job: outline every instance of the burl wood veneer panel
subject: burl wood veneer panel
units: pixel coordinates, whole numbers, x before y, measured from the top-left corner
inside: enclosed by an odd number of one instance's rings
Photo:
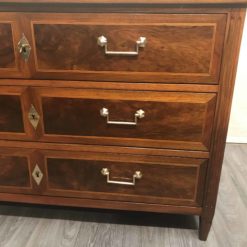
[[[189,93],[134,91],[108,90],[90,90],[68,89],[34,88],[35,94],[41,105],[42,112],[44,128],[43,129],[44,135],[40,140],[66,142],[104,144],[155,147],[176,148],[180,149],[201,150],[205,151],[209,150],[216,102],[216,94],[212,93]],[[134,116],[137,110],[142,109],[145,113],[145,117],[137,120],[137,126],[107,124],[107,119],[101,116],[100,111],[103,108],[107,108],[109,112],[109,120],[120,121],[134,121]]]
[[[25,28],[21,27],[19,14],[12,12],[0,12],[0,78],[29,78],[28,72],[29,70],[25,63],[22,59],[18,47],[18,43],[22,37],[22,33],[25,32]]]
[[[4,68],[15,68],[16,65],[14,48],[13,43],[12,28],[11,23],[1,23],[1,20],[0,22],[0,65],[0,71]]]
[[[14,187],[12,186],[19,187],[30,187],[30,181],[27,157],[9,156],[5,156],[1,154],[0,155],[0,191],[2,186],[4,187],[9,186]]]
[[[205,177],[206,160],[202,159],[171,158],[165,157],[151,157],[109,154],[95,153],[67,153],[67,157],[60,152],[50,151],[44,151],[44,155],[46,160],[47,185],[47,195],[57,195],[77,197],[139,202],[160,203],[175,203],[181,205],[200,205],[202,197],[202,190]],[[143,174],[141,179],[136,179],[136,186],[130,186],[114,184],[110,184],[106,182],[106,176],[103,176],[101,172],[102,168],[108,168],[110,173],[110,180],[126,182],[132,182],[135,171],[139,171]]]
[[[23,133],[24,131],[24,127],[22,113],[21,103],[20,96],[14,95],[5,95],[1,94],[1,87],[0,90],[0,132],[10,132]]]
[[[34,77],[40,78],[69,79],[90,79],[117,81],[121,80],[142,82],[149,81],[191,83],[218,83],[226,20],[226,14],[214,14],[174,15],[158,14],[154,15],[148,14],[72,14],[36,14],[34,15],[27,15],[32,29],[35,62]],[[97,38],[103,35],[108,39],[108,50],[119,51],[134,51],[138,37],[146,37],[147,41],[146,47],[139,49],[139,55],[133,56],[105,55],[104,48],[97,45]]]

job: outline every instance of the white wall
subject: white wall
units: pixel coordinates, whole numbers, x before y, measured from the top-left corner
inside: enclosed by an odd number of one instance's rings
[[[233,100],[232,110],[231,115],[227,141],[230,142],[247,143],[247,19],[245,25],[242,44],[240,54],[240,58],[238,68],[236,83]]]

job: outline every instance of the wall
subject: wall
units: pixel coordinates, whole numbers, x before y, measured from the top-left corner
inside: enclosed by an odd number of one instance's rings
[[[231,115],[227,141],[230,142],[243,143],[247,143],[247,19],[246,19],[241,48],[240,54],[240,58],[238,68],[236,83],[233,100],[232,110]]]

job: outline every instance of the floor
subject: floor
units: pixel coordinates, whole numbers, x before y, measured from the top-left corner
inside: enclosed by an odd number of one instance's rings
[[[0,204],[0,247],[115,247],[228,247],[247,247],[247,164],[246,160],[247,156],[247,144],[228,144],[226,150],[217,206],[216,213],[211,231],[207,242],[198,241],[198,217],[159,214],[141,213],[133,213],[65,208],[54,207],[24,206],[9,204]]]

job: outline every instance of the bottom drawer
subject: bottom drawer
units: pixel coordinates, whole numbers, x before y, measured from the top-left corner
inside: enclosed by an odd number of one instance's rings
[[[74,197],[100,199],[119,201],[139,202],[195,206],[201,206],[203,193],[205,174],[207,163],[206,159],[179,158],[173,157],[153,156],[121,154],[85,152],[75,153],[76,152],[43,151],[44,159],[44,171],[46,179],[44,189],[44,194],[53,196]]]
[[[29,194],[34,192],[31,179],[31,162],[32,150],[19,149],[7,148],[2,148],[1,146],[0,151],[0,192],[13,193],[25,193]]]

